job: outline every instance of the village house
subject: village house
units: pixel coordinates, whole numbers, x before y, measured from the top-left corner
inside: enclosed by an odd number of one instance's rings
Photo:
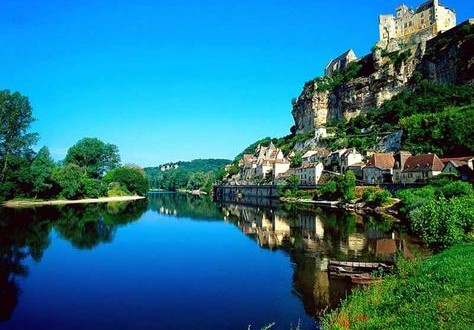
[[[395,164],[395,160],[394,156],[390,153],[374,153],[368,163],[363,169],[363,181],[369,184],[392,183],[393,170]]]
[[[276,177],[279,175],[288,171],[290,167],[290,162],[286,160],[281,149],[275,147],[272,142],[267,148],[260,145],[256,148],[254,155],[249,154],[245,154],[239,163],[241,170],[241,179],[246,180],[251,180],[257,178]]]
[[[293,169],[293,173],[298,176],[299,180],[299,184],[305,186],[316,186],[318,183],[324,169],[323,163],[318,163],[316,164],[307,164],[302,166],[298,168]]]
[[[394,155],[395,161],[395,163],[393,173],[393,183],[401,183],[402,179],[402,171],[408,158],[409,158],[413,155],[410,152],[406,151],[400,151]]]
[[[474,182],[474,156],[467,156],[469,157],[445,158],[440,159],[445,165],[442,171],[442,174],[451,174],[456,176],[463,181],[467,181]]]
[[[362,162],[363,158],[362,154],[358,152],[355,148],[349,148],[341,155],[340,160],[340,165],[341,173],[345,173],[348,170],[349,166]]]
[[[366,164],[363,162],[359,162],[348,166],[347,168],[348,172],[349,170],[353,172],[357,180],[363,180],[363,169],[365,168]]]
[[[434,154],[423,154],[409,157],[406,161],[401,174],[401,183],[407,184],[412,183],[421,182],[425,182],[429,179],[435,177],[440,174],[445,166],[438,156]]]

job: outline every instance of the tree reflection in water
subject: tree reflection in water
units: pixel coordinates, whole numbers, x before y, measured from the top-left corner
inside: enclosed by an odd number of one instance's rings
[[[44,251],[49,247],[51,229],[55,230],[65,239],[71,242],[73,246],[79,249],[91,249],[102,243],[111,242],[118,227],[139,219],[148,207],[145,199],[140,201],[103,204],[94,204],[54,207],[46,207],[26,209],[16,209],[0,208],[0,322],[9,320],[18,302],[20,291],[16,277],[28,275],[28,268],[25,263],[27,258],[39,262],[42,258]]]

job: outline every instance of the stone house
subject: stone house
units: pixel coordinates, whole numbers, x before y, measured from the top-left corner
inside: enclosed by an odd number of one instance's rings
[[[445,158],[440,159],[445,165],[442,171],[442,174],[452,174],[458,176],[461,180],[465,181],[469,181],[474,182],[474,156],[467,156],[469,157]]]
[[[329,62],[327,66],[325,68],[325,76],[330,77],[328,76],[332,76],[335,72],[345,70],[350,62],[357,60],[357,57],[352,49],[350,49],[345,52],[339,56]]]
[[[362,154],[358,152],[355,148],[348,148],[340,157],[340,164],[339,166],[341,170],[341,173],[345,173],[348,170],[349,166],[362,162],[363,158]]]
[[[365,168],[366,164],[363,162],[359,162],[348,166],[347,169],[353,172],[357,180],[363,180],[363,169]]]
[[[395,164],[393,172],[393,182],[396,183],[401,183],[402,171],[408,158],[409,158],[413,155],[410,152],[406,151],[398,151],[394,156],[395,160]]]
[[[324,167],[322,163],[319,163],[315,164],[311,164],[303,165],[302,167],[293,169],[295,175],[297,175],[299,179],[300,185],[309,186],[314,186],[318,184],[319,180],[321,177]]]
[[[420,182],[425,182],[429,179],[435,177],[440,174],[445,166],[438,156],[434,154],[423,154],[409,157],[406,161],[401,174],[401,183],[407,183],[405,184]]]
[[[371,158],[367,165],[363,169],[363,181],[369,184],[390,183],[392,182],[393,171],[395,163],[395,157],[390,153],[374,153]]]

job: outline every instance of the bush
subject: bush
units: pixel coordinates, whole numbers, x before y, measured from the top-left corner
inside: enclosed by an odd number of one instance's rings
[[[378,207],[382,206],[387,203],[392,196],[390,192],[386,190],[381,190],[377,191],[373,188],[369,188],[364,191],[364,192],[362,196],[362,201],[366,203],[368,206],[373,207]]]
[[[76,198],[82,195],[82,180],[85,176],[84,170],[77,165],[73,164],[68,164],[61,168],[56,169],[53,174],[53,179],[57,182],[61,189],[60,195],[68,199]]]
[[[419,234],[429,247],[435,250],[444,249],[456,244],[466,241],[470,239],[469,235],[473,229],[474,221],[474,197],[466,197],[462,198],[454,198],[450,200],[443,198],[428,201],[422,206],[410,212],[409,215],[412,229]]]
[[[440,188],[441,192],[445,198],[449,199],[453,197],[460,197],[465,196],[474,195],[474,191],[472,186],[470,183],[459,181],[455,181],[450,183]]]
[[[83,188],[83,192],[84,196],[91,198],[97,198],[105,195],[105,194],[107,190],[105,186],[102,182],[102,181],[98,179],[85,178],[82,180]]]
[[[122,192],[127,191],[132,194],[136,194],[144,196],[148,190],[148,181],[143,173],[139,168],[130,166],[124,166],[108,172],[103,179],[105,184],[110,185],[113,182],[120,183]],[[109,185],[109,190],[109,192],[111,188]]]
[[[113,182],[109,184],[109,188],[107,192],[107,196],[111,197],[124,196],[128,196],[132,194],[122,185],[118,182]]]

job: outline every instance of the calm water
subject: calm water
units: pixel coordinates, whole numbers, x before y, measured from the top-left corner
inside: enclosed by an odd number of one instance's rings
[[[388,259],[390,252],[380,242],[401,234],[387,221],[343,213],[276,205],[271,201],[248,200],[241,204],[225,203],[217,204],[205,199],[175,194],[152,194],[147,201],[104,205],[46,207],[29,210],[0,210],[0,329],[248,329],[257,329],[276,321],[275,329],[289,329],[300,322],[303,329],[317,329],[317,317],[322,310],[336,306],[351,288],[345,280],[329,278],[325,270],[328,259],[361,260]]]

